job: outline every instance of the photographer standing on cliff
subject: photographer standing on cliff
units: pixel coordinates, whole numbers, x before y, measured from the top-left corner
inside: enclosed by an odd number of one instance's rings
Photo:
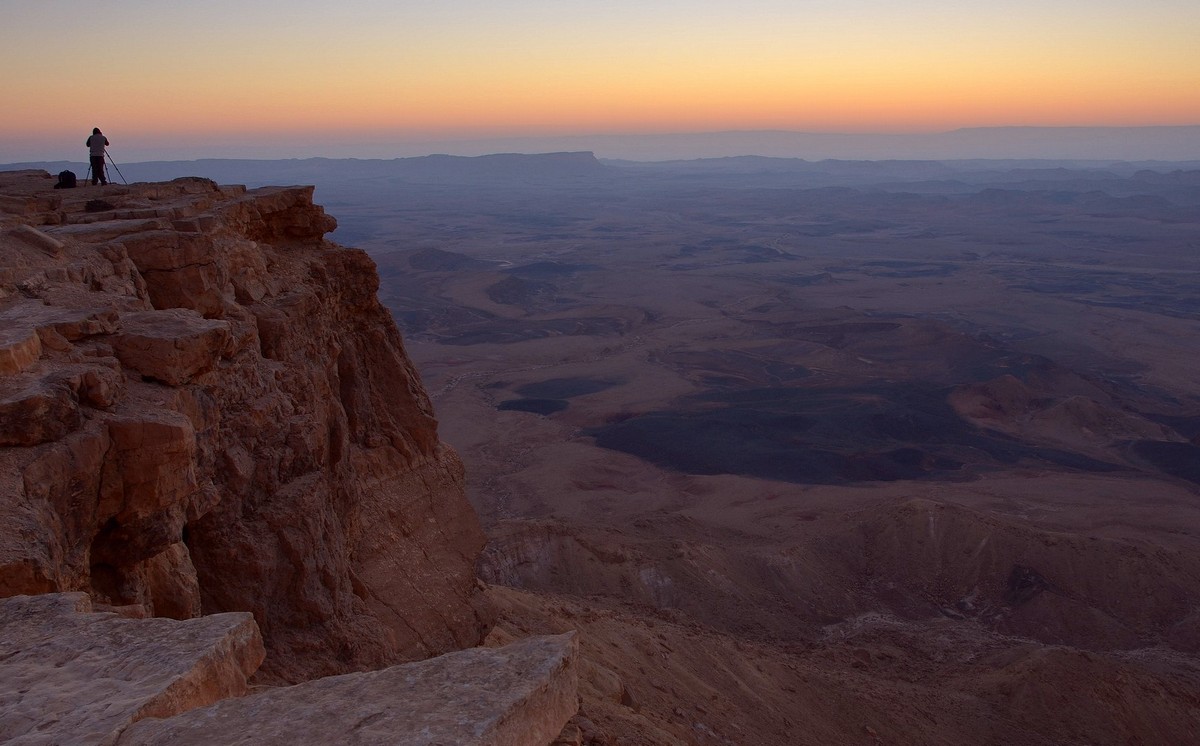
[[[98,180],[101,185],[107,185],[107,179],[105,171],[105,162],[106,148],[109,142],[98,127],[93,129],[92,135],[87,139],[86,143],[90,152],[91,184],[96,185]]]

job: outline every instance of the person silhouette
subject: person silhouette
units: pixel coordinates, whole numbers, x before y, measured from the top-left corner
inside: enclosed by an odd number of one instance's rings
[[[105,164],[106,146],[110,143],[98,127],[93,129],[92,134],[85,143],[88,147],[90,152],[91,184],[96,185],[98,181],[101,185],[107,185],[108,181],[105,171]]]

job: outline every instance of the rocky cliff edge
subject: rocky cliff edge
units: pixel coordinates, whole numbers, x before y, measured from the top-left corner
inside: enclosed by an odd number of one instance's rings
[[[27,171],[0,174],[0,597],[82,591],[94,607],[129,617],[191,618],[224,612],[250,612],[261,631],[267,656],[256,681],[289,683],[433,656],[478,644],[491,624],[473,570],[485,538],[464,495],[462,466],[454,451],[439,441],[432,408],[390,316],[376,299],[378,277],[368,255],[324,240],[337,223],[312,201],[312,187],[245,189],[189,178],[162,183],[56,190],[48,173]]]

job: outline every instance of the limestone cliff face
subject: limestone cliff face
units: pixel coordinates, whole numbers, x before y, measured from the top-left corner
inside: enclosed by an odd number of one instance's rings
[[[293,681],[432,655],[476,644],[490,624],[477,594],[474,564],[485,540],[464,494],[462,464],[438,438],[433,411],[391,318],[376,298],[378,275],[366,254],[323,240],[336,223],[312,202],[312,188],[225,188],[201,179],[55,192],[43,171],[0,174],[0,596],[84,590],[98,606],[122,607],[126,614],[187,618],[215,612],[251,611],[262,631],[268,654],[260,677]]]

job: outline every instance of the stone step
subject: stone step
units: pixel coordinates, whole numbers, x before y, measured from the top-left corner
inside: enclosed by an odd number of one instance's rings
[[[17,596],[0,600],[0,742],[23,745],[112,744],[126,727],[143,718],[165,718],[247,692],[247,678],[260,664],[265,654],[258,628],[250,613],[224,613],[182,621],[161,618],[129,619],[110,613],[92,613],[88,595],[81,593]]]
[[[18,744],[115,744],[119,745],[245,743],[298,746],[351,742],[362,745],[547,746],[577,711],[578,645],[575,633],[527,638],[499,648],[474,648],[380,670],[335,676],[248,694],[247,677],[255,671],[265,655],[257,626],[249,613],[225,613],[181,621],[160,618],[132,619],[112,613],[94,613],[86,593],[53,593],[0,599],[0,742]]]
[[[475,648],[381,670],[325,678],[229,700],[163,720],[142,720],[123,733],[118,746],[197,746],[218,743],[274,744],[296,746],[354,743],[360,746],[428,746],[435,743],[459,746],[545,746],[552,743],[577,710],[577,640],[574,632],[561,635],[527,638],[500,648]]]

